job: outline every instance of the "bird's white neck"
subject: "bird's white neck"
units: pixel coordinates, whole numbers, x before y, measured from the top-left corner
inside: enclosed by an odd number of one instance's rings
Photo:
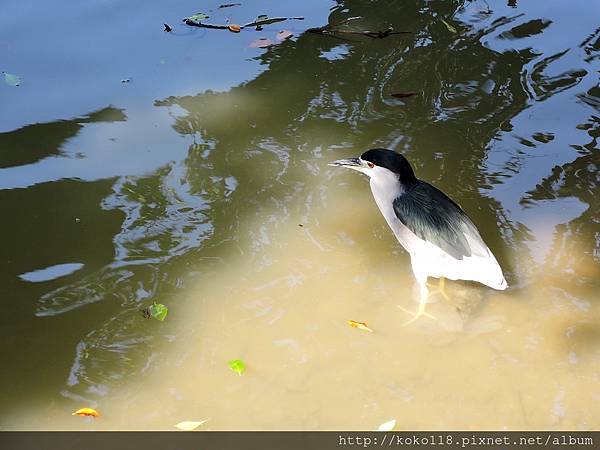
[[[370,178],[370,184],[373,195],[378,205],[379,205],[381,201],[385,201],[391,205],[396,197],[402,194],[405,190],[397,175],[387,169],[381,168],[375,168]]]
[[[370,178],[370,185],[372,193],[376,203],[389,225],[391,226],[396,217],[393,208],[393,203],[396,198],[404,192],[404,188],[398,179],[397,175],[385,169],[384,169]]]

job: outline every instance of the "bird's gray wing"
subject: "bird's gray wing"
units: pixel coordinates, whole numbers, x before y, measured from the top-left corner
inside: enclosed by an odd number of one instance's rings
[[[426,182],[420,182],[394,200],[393,207],[397,218],[418,237],[435,245],[456,259],[461,260],[474,254],[483,256],[488,250],[475,226],[461,208],[441,191]],[[474,245],[469,245],[468,236]]]

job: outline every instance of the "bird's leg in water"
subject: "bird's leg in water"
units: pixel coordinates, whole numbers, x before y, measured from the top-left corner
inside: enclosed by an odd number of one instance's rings
[[[448,301],[450,301],[450,299],[445,290],[445,278],[440,276],[438,286],[431,294],[432,295],[440,294],[443,297]]]
[[[425,311],[425,306],[427,302],[428,296],[428,290],[426,282],[422,282],[424,283],[419,283],[420,287],[419,305],[417,310],[413,313],[399,306],[398,307],[408,314],[412,314],[414,316],[408,321],[403,324],[407,325],[415,321],[422,316],[424,316],[434,320],[438,320],[435,317]]]

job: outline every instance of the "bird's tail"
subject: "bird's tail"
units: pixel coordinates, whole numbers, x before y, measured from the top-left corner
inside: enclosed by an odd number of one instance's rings
[[[493,286],[489,286],[492,287],[493,289],[500,290],[505,290],[508,288],[508,284],[505,278],[503,277],[502,276],[502,281],[497,285]]]

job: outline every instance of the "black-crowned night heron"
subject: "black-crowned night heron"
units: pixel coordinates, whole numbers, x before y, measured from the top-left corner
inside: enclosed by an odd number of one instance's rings
[[[371,149],[362,154],[359,158],[344,159],[332,162],[328,165],[349,168],[364,173],[370,178],[370,186],[376,203],[399,242],[410,255],[413,273],[420,286],[419,308],[409,323],[426,314],[425,307],[428,297],[427,278],[432,277],[440,278],[440,293],[446,296],[443,285],[443,279],[476,281],[497,290],[503,290],[508,287],[502,271],[496,259],[483,240],[474,224],[457,204],[442,192],[428,183],[417,179],[411,166],[405,157],[393,151],[385,149]]]

